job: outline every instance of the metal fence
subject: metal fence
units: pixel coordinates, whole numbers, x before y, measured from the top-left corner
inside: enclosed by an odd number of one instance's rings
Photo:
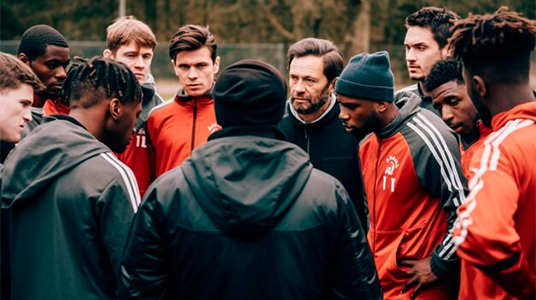
[[[258,59],[270,63],[280,70],[283,74],[287,75],[286,60],[287,45],[283,44],[222,44],[218,46],[218,53],[221,58],[221,63],[220,70],[237,61],[243,59]],[[391,61],[392,69],[395,76],[395,83],[398,88],[414,83],[408,78],[405,62],[405,51],[403,45],[372,44],[370,52],[384,50],[389,52]],[[157,81],[164,81],[177,80],[170,62],[167,43],[161,43],[156,47],[151,72]],[[105,41],[69,41],[70,51],[72,57],[76,56],[89,57],[97,55],[101,55],[106,46]],[[16,54],[19,45],[19,41],[0,41],[0,51]],[[536,55],[533,51],[531,74],[533,88],[536,89]]]
[[[221,58],[220,70],[232,63],[242,59],[260,59],[273,65],[285,74],[286,72],[286,50],[284,44],[226,44],[218,46],[218,54]],[[151,72],[157,80],[176,80],[168,52],[168,44],[160,44],[156,47],[151,69]],[[69,45],[71,57],[77,56],[86,57],[92,57],[97,55],[101,55],[106,46],[105,41],[69,41]],[[0,41],[0,51],[8,53],[16,54],[19,46],[19,41]]]

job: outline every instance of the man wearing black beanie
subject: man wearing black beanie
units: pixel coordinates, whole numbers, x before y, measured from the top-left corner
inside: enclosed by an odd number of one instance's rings
[[[452,256],[453,243],[450,232],[456,218],[456,208],[464,201],[467,188],[461,167],[459,148],[456,134],[446,126],[440,118],[430,111],[419,107],[421,101],[418,95],[411,93],[395,102],[394,89],[394,77],[391,71],[388,53],[384,51],[371,54],[359,54],[352,58],[337,80],[335,90],[341,108],[340,119],[349,132],[374,133],[364,139],[359,150],[362,166],[363,178],[370,209],[370,229],[367,237],[371,247],[384,293],[385,299],[432,299],[441,300],[456,299],[457,293],[452,280],[458,277],[459,258]]]
[[[286,79],[272,66],[256,60],[246,60],[235,63],[223,70],[214,87],[216,119],[223,129],[211,135],[208,142],[195,150],[183,164],[158,178],[148,190],[144,201],[135,218],[123,256],[120,299],[382,299],[382,294],[370,250],[356,213],[345,190],[335,178],[313,168],[306,153],[298,147],[284,140],[284,136],[277,126],[283,114],[287,91]]]

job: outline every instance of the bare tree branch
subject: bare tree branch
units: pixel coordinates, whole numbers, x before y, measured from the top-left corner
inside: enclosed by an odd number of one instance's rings
[[[258,3],[264,12],[265,17],[274,28],[285,37],[292,40],[294,39],[295,35],[291,32],[285,29],[283,26],[271,12],[271,7],[268,7],[264,1],[265,0],[258,0]]]

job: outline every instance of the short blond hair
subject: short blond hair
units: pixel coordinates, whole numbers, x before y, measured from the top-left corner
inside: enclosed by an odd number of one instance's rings
[[[114,53],[122,46],[134,41],[138,46],[150,48],[154,50],[157,44],[156,37],[148,25],[138,20],[133,16],[127,16],[116,19],[107,29],[107,48]]]

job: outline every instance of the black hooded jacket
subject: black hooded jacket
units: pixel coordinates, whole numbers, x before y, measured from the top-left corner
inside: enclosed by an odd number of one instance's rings
[[[195,150],[182,165],[158,178],[148,190],[143,203],[134,220],[122,261],[122,280],[119,299],[329,299],[382,299],[381,290],[366,238],[355,211],[342,185],[332,177],[313,168],[306,153],[293,144],[279,140],[283,135],[278,129],[229,127],[212,135],[209,142]]]
[[[60,299],[114,299],[120,270],[120,259],[132,218],[140,202],[136,184],[132,172],[115,157],[109,148],[94,137],[78,122],[69,116],[55,115],[33,130],[11,153],[6,160],[2,174],[1,200],[2,206],[2,294],[5,298],[9,291],[12,300],[23,299],[41,300]]]

